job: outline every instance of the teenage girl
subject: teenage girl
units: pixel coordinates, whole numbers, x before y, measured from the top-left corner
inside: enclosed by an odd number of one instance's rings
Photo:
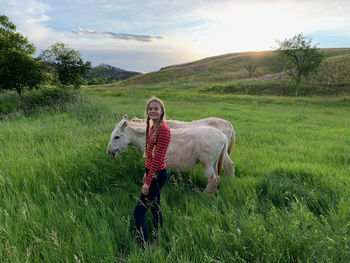
[[[171,138],[170,130],[165,121],[165,108],[163,102],[157,98],[151,98],[148,102],[146,108],[147,117],[146,126],[146,142],[145,155],[146,159],[145,164],[145,173],[143,179],[143,184],[140,197],[134,210],[134,215],[137,231],[137,239],[144,248],[147,244],[149,237],[146,221],[146,213],[149,207],[150,208],[153,216],[154,234],[153,244],[157,244],[157,238],[158,230],[162,225],[163,221],[160,204],[160,196],[162,187],[165,185],[168,177],[168,173],[166,167],[166,152]],[[152,125],[150,128],[150,121],[152,121]]]

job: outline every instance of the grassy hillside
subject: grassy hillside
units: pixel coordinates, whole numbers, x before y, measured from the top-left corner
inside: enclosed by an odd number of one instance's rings
[[[139,88],[104,86],[83,89],[86,96],[84,101],[69,105],[64,109],[51,109],[27,116],[20,114],[0,120],[0,262],[350,262],[350,184],[349,173],[350,129],[350,102],[349,97],[300,98],[241,96],[226,94],[211,94],[179,89],[161,90],[153,86]],[[132,212],[141,189],[144,159],[135,148],[131,148],[114,161],[105,154],[112,128],[124,115],[143,117],[146,100],[156,94],[165,102],[168,118],[187,121],[213,116],[224,118],[232,123],[237,133],[237,141],[231,156],[236,166],[236,178],[222,177],[216,195],[207,195],[202,192],[206,184],[202,169],[198,167],[180,177],[172,175],[162,193],[162,207],[164,215],[164,227],[160,233],[159,246],[144,252],[137,247]]]
[[[141,73],[124,70],[116,67],[114,67],[110,65],[102,64],[94,67],[89,70],[89,71],[84,77],[85,80],[90,81],[94,78],[103,78],[108,82],[110,82],[114,80],[124,80],[133,76],[140,74]]]
[[[282,64],[279,58],[271,51],[256,52],[236,53],[212,57],[190,63],[166,67],[158,71],[145,74],[134,77],[125,81],[124,85],[134,85],[153,84],[163,82],[191,81],[193,83],[224,82],[245,78],[247,74],[243,67],[245,64],[253,63],[258,64],[257,75],[280,72],[282,69]]]
[[[173,88],[182,89],[204,87],[232,85],[237,85],[241,87],[237,89],[231,89],[230,93],[264,95],[290,95],[294,94],[294,85],[286,76],[282,74],[283,68],[283,63],[279,57],[272,51],[263,51],[261,52],[254,52],[236,53],[207,58],[190,63],[166,67],[158,71],[145,74],[134,77],[120,83],[121,86],[148,86]],[[320,73],[307,79],[303,84],[301,91],[301,95],[329,95],[350,94],[350,48],[348,49],[323,49],[326,59],[321,68]],[[258,66],[253,78],[248,78],[248,72],[243,67],[250,64]]]
[[[344,54],[346,55],[329,56],[323,63],[318,73],[311,75],[303,80],[300,90],[300,96],[329,96],[350,95],[350,54]],[[282,72],[248,79],[237,80],[227,83],[223,83],[219,82],[212,84],[199,85],[198,90],[209,93],[232,94],[270,95],[287,96],[295,96],[295,84],[288,76]]]

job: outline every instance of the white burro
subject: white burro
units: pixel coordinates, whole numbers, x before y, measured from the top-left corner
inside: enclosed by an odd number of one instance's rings
[[[224,156],[223,162],[224,168],[225,173],[229,176],[234,176],[234,164],[230,157],[236,139],[235,132],[231,123],[223,119],[216,117],[207,118],[188,122],[173,120],[166,120],[166,123],[170,129],[189,128],[208,126],[215,128],[223,132],[226,137],[228,147],[227,148],[227,152]],[[145,119],[140,119],[134,116],[131,121],[137,123],[146,125]]]
[[[215,193],[217,187],[220,181],[219,176],[224,156],[227,154],[227,140],[225,135],[218,129],[208,126],[201,126],[197,127],[171,129],[171,139],[167,151],[167,156],[166,163],[168,169],[176,171],[187,171],[194,167],[199,162],[203,167],[204,173],[208,180],[207,188],[203,191],[207,193]],[[113,158],[117,158],[119,154],[127,150],[131,144],[135,146],[143,153],[145,150],[145,139],[146,125],[128,121],[127,115],[124,115],[123,119],[117,124],[110,137],[110,141],[106,152]]]

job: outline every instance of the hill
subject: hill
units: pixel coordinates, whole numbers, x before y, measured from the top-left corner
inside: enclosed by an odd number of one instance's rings
[[[140,75],[128,79],[119,84],[124,86],[135,85],[152,85],[182,88],[193,88],[206,86],[231,84],[247,86],[261,85],[261,82],[264,81],[263,85],[267,86],[271,86],[269,82],[277,83],[281,86],[292,88],[293,85],[283,73],[283,61],[272,51],[262,51],[260,52],[253,52],[233,53],[212,57],[206,58],[193,62],[165,67],[158,71]],[[332,49],[320,49],[324,52],[326,59],[322,66],[318,75],[310,77],[305,84],[311,87],[320,86],[329,88],[331,86],[340,87],[350,87],[350,48],[334,48]],[[250,78],[248,72],[244,67],[248,65],[256,65],[256,70],[254,73],[254,78]],[[250,94],[260,94],[248,91],[243,93]],[[242,92],[236,89],[237,93],[242,93]],[[274,94],[277,95],[289,95],[287,94]],[[268,92],[263,94],[270,95]],[[236,91],[231,90],[233,94]]]
[[[261,52],[254,52],[234,53],[212,57],[205,58],[197,61],[165,67],[157,71],[137,76],[122,83],[129,85],[136,85],[153,84],[163,82],[169,82],[183,80],[190,80],[196,82],[228,82],[234,80],[241,79],[246,77],[246,73],[243,66],[252,63],[259,65],[256,74],[260,76],[271,73],[276,73],[281,71],[283,67],[282,62],[272,51],[265,51]]]
[[[104,64],[99,64],[101,65],[92,68],[87,75],[83,76],[85,77],[83,78],[89,82],[94,79],[104,79],[106,83],[107,82],[110,82],[114,80],[124,80],[137,75],[141,73],[137,72],[136,72],[124,70],[110,65]]]

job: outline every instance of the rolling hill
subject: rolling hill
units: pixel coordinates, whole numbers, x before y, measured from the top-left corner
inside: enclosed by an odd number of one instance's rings
[[[280,86],[294,86],[283,73],[283,61],[272,51],[262,51],[260,52],[253,52],[233,53],[212,57],[205,58],[197,61],[165,67],[157,71],[138,75],[121,82],[117,85],[128,86],[140,86],[151,85],[162,86],[166,85],[169,88],[193,88],[216,85],[228,85],[234,83],[238,85],[246,85],[250,86],[257,82],[260,86],[263,79],[265,81],[264,86],[269,86],[268,82],[278,82]],[[312,86],[333,87],[350,87],[350,48],[334,48],[330,49],[322,49],[326,58],[322,66],[318,75],[310,77],[306,80],[305,85]],[[248,71],[243,67],[247,65],[256,65],[257,67],[253,78],[249,78]]]
[[[139,72],[136,72],[124,70],[110,65],[105,64],[101,64],[101,65],[91,68],[89,72],[84,77],[85,80],[90,81],[95,78],[96,79],[101,78],[105,79],[106,82],[110,82],[116,80],[124,80],[133,76],[140,74]]]

